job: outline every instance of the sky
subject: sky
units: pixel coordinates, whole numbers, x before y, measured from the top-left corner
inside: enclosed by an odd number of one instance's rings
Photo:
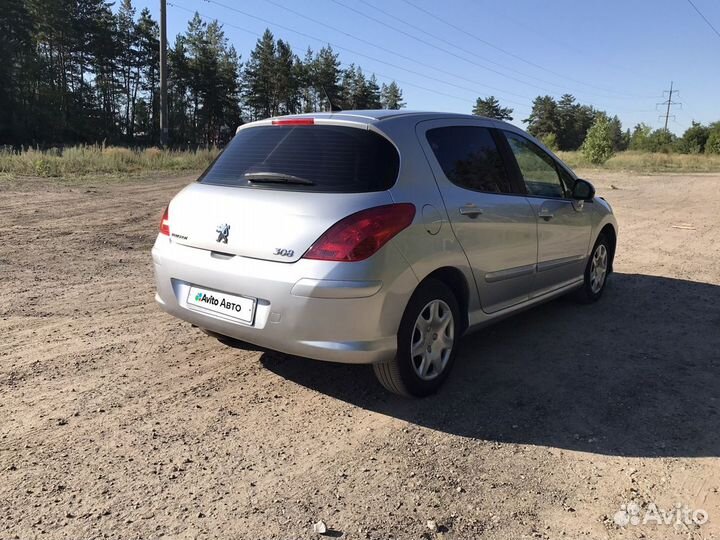
[[[566,92],[574,95],[578,101],[619,116],[625,129],[643,121],[654,128],[663,128],[665,107],[657,104],[666,98],[672,80],[677,91],[672,100],[683,104],[672,107],[668,128],[680,136],[693,120],[705,123],[720,120],[720,38],[693,8],[689,0],[446,0],[442,2],[431,0],[168,0],[168,39],[171,44],[176,34],[184,32],[194,10],[207,20],[218,19],[244,62],[265,28],[289,43],[301,58],[309,45],[314,51],[329,43],[339,53],[343,66],[354,62],[368,74],[375,73],[380,83],[396,80],[402,89],[408,109],[470,113],[476,98],[495,95],[503,105],[514,109],[514,123],[523,128],[534,97],[548,94],[557,98]],[[720,30],[720,0],[691,0],[716,29]],[[134,0],[139,12],[145,6],[159,19],[159,0]]]

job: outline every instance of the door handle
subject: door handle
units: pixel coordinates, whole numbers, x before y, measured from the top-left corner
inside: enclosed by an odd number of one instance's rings
[[[471,205],[467,205],[459,208],[459,214],[464,215],[474,218],[483,213],[482,209],[478,208],[477,206]]]
[[[554,217],[554,214],[544,209],[539,212],[538,216],[546,221],[548,221]]]

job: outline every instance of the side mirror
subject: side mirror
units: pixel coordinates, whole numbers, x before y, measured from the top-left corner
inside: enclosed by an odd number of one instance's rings
[[[585,180],[581,179],[577,179],[573,187],[572,192],[572,199],[579,200],[588,201],[592,200],[595,195],[595,190],[592,184]]]

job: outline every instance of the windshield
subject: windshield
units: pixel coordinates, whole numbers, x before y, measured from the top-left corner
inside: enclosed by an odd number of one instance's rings
[[[198,181],[208,184],[264,189],[355,193],[387,190],[393,185],[397,177],[399,166],[399,156],[394,146],[381,135],[368,130],[341,126],[319,125],[303,126],[262,126],[241,130],[232,140],[212,165],[202,175]]]

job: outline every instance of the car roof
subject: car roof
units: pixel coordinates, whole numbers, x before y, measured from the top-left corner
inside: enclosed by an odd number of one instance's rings
[[[461,119],[482,119],[491,120],[485,117],[475,115],[432,111],[402,110],[372,109],[374,110],[352,110],[333,112],[316,112],[284,116],[281,118],[305,117],[322,118],[342,121],[361,122],[370,124],[374,124],[391,119],[405,118],[414,117],[417,121],[425,120],[454,118]]]

